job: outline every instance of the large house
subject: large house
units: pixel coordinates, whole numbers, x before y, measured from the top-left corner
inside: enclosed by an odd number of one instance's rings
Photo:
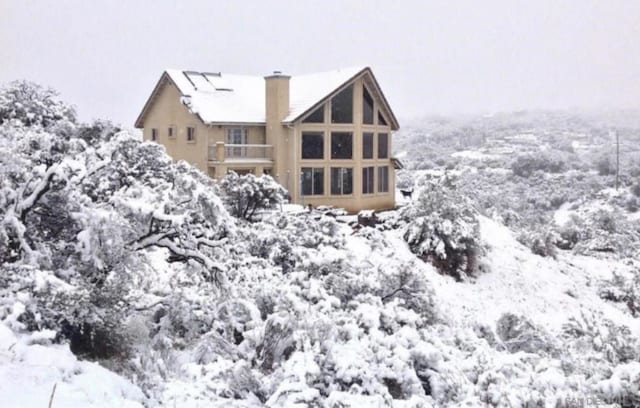
[[[143,129],[144,139],[162,144],[173,159],[189,161],[213,178],[221,178],[229,169],[240,173],[269,174],[288,190],[293,202],[305,205],[332,205],[353,212],[365,209],[388,209],[395,205],[394,166],[397,162],[390,156],[392,144],[391,132],[400,127],[370,68],[362,67],[298,76],[287,76],[277,71],[266,77],[174,70],[168,70],[163,73],[134,125]]]

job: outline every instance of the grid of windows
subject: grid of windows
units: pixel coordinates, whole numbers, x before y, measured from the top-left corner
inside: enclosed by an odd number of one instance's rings
[[[195,141],[196,134],[196,130],[195,127],[187,127],[187,141],[191,141],[189,142]]]
[[[351,132],[331,132],[331,159],[352,159],[353,151],[353,137]]]
[[[331,169],[331,195],[349,195],[353,193],[353,169],[344,167],[335,167]]]
[[[362,194],[370,194],[374,193],[374,167],[364,167],[362,170]]]
[[[331,123],[353,123],[353,85],[350,85],[331,99]]]
[[[389,167],[387,166],[380,166],[382,167],[378,167],[378,192],[380,193],[389,191]]]
[[[324,136],[323,132],[302,132],[302,151],[301,153],[302,159],[324,159]]]
[[[388,134],[386,133],[379,133],[378,136],[378,159],[388,158]]]
[[[306,196],[315,195],[324,195],[324,168],[312,168],[308,167],[301,169],[301,173],[302,181],[301,179],[302,189],[302,195]]]

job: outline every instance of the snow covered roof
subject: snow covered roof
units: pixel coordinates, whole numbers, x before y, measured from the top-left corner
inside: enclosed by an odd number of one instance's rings
[[[143,119],[155,95],[167,79],[174,83],[182,95],[182,102],[205,123],[231,123],[264,124],[266,111],[265,106],[265,94],[266,90],[264,77],[244,75],[189,71],[169,69],[164,73],[142,111],[136,122],[136,127],[143,128]],[[289,92],[290,109],[283,122],[290,123],[298,119],[335,94],[358,76],[368,73],[383,101],[384,108],[392,118],[392,128],[397,128],[397,122],[369,67],[353,67],[325,72],[290,77]]]

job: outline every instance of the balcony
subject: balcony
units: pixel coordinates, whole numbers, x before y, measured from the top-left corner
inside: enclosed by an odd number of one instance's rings
[[[232,162],[255,163],[271,163],[273,160],[273,145],[251,144],[226,144],[222,142],[219,142],[214,145],[210,145],[208,148],[208,160],[211,162]]]

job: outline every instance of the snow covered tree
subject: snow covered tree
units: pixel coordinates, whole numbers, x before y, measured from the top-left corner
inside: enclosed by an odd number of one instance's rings
[[[15,81],[0,89],[0,124],[13,120],[18,122],[26,126],[37,126],[48,127],[60,121],[76,122],[76,114],[74,109],[59,99],[56,91],[50,88],[45,88],[37,84],[27,81]]]
[[[231,170],[222,180],[220,184],[221,189],[224,195],[224,201],[229,209],[230,213],[236,217],[248,220],[252,220],[257,211],[273,208],[284,202],[285,197],[287,193],[285,189],[270,176],[264,175],[257,177],[252,174],[239,175]]]
[[[418,191],[412,203],[401,210],[401,218],[407,223],[404,234],[404,238],[414,253],[422,259],[433,263],[442,273],[453,276],[457,280],[463,280],[477,273],[479,266],[478,261],[482,252],[479,229],[478,215],[469,200],[451,186],[451,180],[444,178],[437,180],[424,179],[420,182]]]

